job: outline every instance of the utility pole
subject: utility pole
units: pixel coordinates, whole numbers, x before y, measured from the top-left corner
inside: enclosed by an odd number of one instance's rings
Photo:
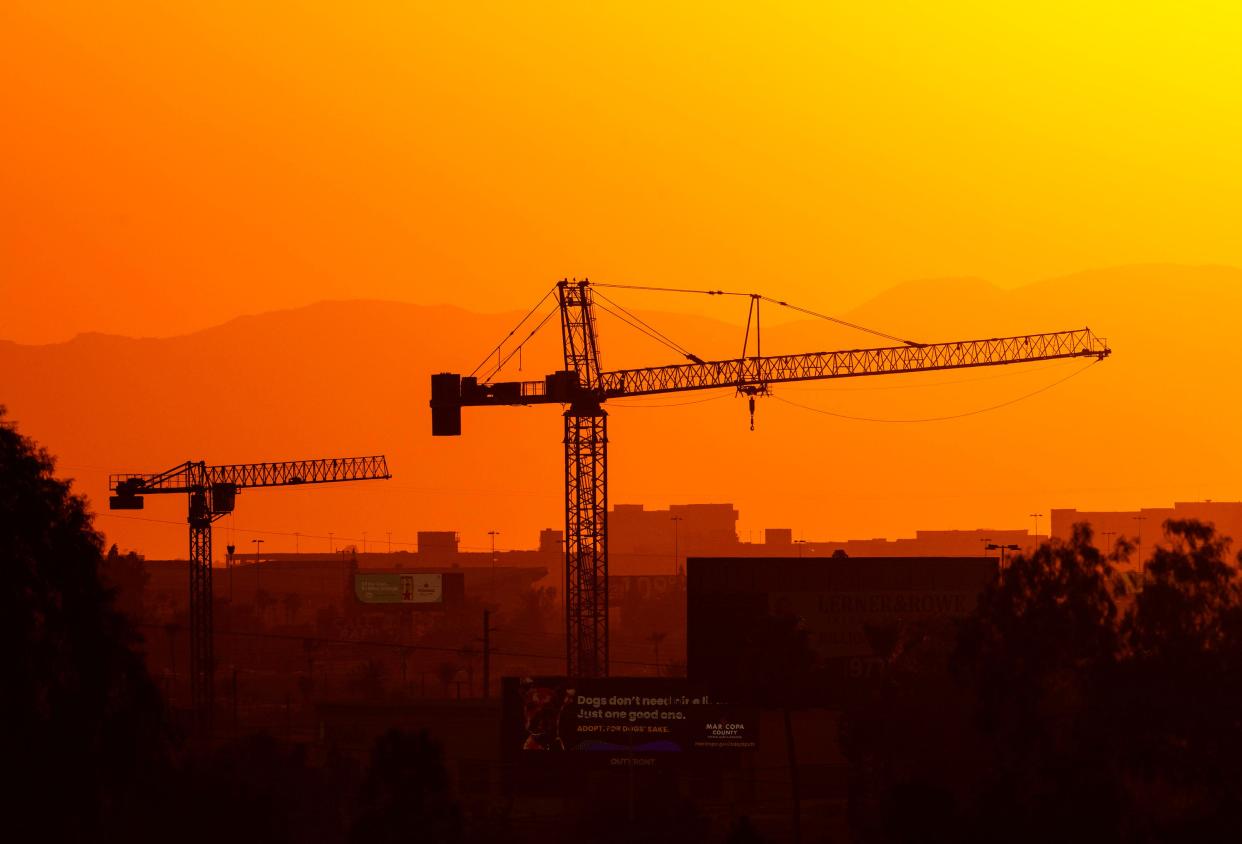
[[[266,541],[262,539],[255,539],[251,541],[255,544],[255,565],[254,565],[256,581],[256,602],[257,600],[257,594],[259,590],[260,584],[261,571],[259,566],[260,546]]]
[[[680,523],[684,518],[680,516],[671,516],[670,519],[674,525],[674,551],[673,560],[674,564],[672,572],[676,575],[680,574],[679,537],[679,527]]]
[[[489,530],[488,534],[491,540],[491,599],[493,603],[496,602],[496,567],[497,563],[496,550],[496,538],[501,532],[494,530]]]
[[[1116,535],[1116,531],[1103,531],[1100,535],[1105,538],[1108,547],[1107,555],[1111,556],[1113,551],[1113,540],[1110,538]]]
[[[483,696],[485,700],[490,698],[490,667],[491,645],[490,634],[497,629],[492,627],[490,623],[491,610],[485,609],[483,613],[483,634],[482,638],[483,652]]]
[[[300,532],[295,532],[295,554],[300,554]]]

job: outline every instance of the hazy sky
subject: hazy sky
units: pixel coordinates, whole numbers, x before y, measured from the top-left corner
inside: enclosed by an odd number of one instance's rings
[[[756,289],[841,312],[897,281],[917,277],[976,275],[1007,285],[1095,266],[1148,261],[1242,264],[1242,50],[1242,11],[1230,3],[1043,3],[1022,8],[995,2],[904,4],[707,4],[670,11],[668,4],[92,2],[6,0],[0,11],[0,338],[45,343],[89,329],[159,336],[200,328],[234,316],[328,298],[379,297],[497,311],[525,306],[560,276]]]

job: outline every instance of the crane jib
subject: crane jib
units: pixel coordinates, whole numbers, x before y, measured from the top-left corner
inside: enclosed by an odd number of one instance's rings
[[[733,387],[757,387],[786,382],[918,372],[1010,364],[1079,357],[1105,358],[1112,353],[1106,342],[1086,329],[954,342],[744,358],[600,372],[596,389],[588,391],[596,400],[683,391]],[[459,435],[461,406],[497,406],[553,403],[568,404],[581,393],[576,372],[558,371],[539,381],[480,383],[476,379],[445,372],[432,376],[433,435]]]

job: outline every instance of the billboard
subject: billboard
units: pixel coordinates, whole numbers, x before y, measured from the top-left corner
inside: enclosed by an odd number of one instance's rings
[[[355,594],[359,601],[370,604],[440,604],[444,601],[443,574],[437,573],[358,573],[354,578]]]
[[[728,704],[681,678],[572,678],[568,677],[503,677],[502,741],[504,758],[535,763],[553,757],[577,757],[616,765],[611,759],[622,757],[684,756],[688,754],[756,750],[758,738],[758,712],[755,708]]]
[[[968,615],[974,608],[981,590],[996,576],[996,560],[979,557],[857,558],[691,558],[688,562],[687,591],[687,668],[689,677],[739,701],[755,697],[763,678],[770,631],[790,628],[805,638],[814,658],[809,674],[801,680],[800,703],[835,706],[864,689],[864,681],[878,677],[895,645],[915,627]]]
[[[629,604],[636,602],[663,598],[677,595],[684,591],[685,585],[684,575],[616,575],[608,577],[609,600],[610,606],[624,607]]]

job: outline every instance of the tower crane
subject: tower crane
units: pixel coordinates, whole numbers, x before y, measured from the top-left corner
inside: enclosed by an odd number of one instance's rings
[[[462,406],[564,405],[566,621],[567,674],[572,677],[608,676],[607,486],[607,413],[602,406],[610,399],[729,387],[748,397],[753,421],[755,396],[767,395],[769,385],[788,382],[958,369],[1072,358],[1105,359],[1112,350],[1088,329],[929,344],[887,336],[899,344],[884,347],[770,356],[761,355],[758,306],[762,300],[789,306],[758,294],[738,294],[752,298],[742,358],[707,361],[685,352],[688,363],[606,371],[600,366],[592,285],[588,280],[561,280],[555,287],[560,316],[564,367],[539,381],[505,381],[481,383],[477,378],[450,372],[431,375],[432,435],[460,436]],[[748,354],[752,318],[756,341],[753,354]],[[720,294],[724,291],[678,291]]]
[[[190,657],[191,701],[196,727],[210,733],[214,706],[214,668],[212,558],[212,523],[221,517],[234,511],[236,497],[242,489],[292,486],[391,478],[384,455],[262,463],[208,465],[202,461],[188,461],[163,472],[148,474],[111,474],[110,479],[110,510],[143,510],[145,495],[184,494],[188,496]]]

